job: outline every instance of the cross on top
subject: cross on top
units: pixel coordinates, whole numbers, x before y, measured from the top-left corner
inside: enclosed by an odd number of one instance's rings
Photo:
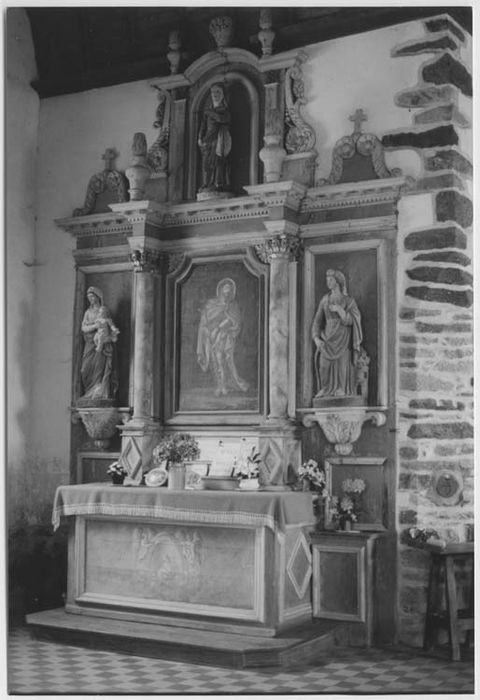
[[[362,122],[367,120],[368,118],[362,109],[356,109],[355,113],[349,117],[350,121],[354,122],[354,133],[360,133],[362,129],[361,124]]]

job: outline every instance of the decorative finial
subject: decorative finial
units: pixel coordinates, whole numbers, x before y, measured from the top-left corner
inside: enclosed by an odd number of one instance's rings
[[[353,133],[358,134],[362,132],[362,128],[361,125],[363,121],[367,121],[368,119],[363,110],[364,109],[357,109],[353,115],[349,116],[349,120],[354,123],[354,129]]]
[[[259,22],[260,30],[257,36],[260,42],[262,49],[262,56],[268,56],[272,54],[273,44],[275,36],[275,32],[272,28],[272,10],[269,8],[261,8],[260,13]]]
[[[213,37],[219,50],[226,48],[230,45],[233,34],[233,20],[227,16],[214,17],[210,23],[209,30]]]
[[[181,50],[182,44],[181,35],[179,29],[175,29],[170,32],[168,46],[170,50],[167,54],[167,58],[170,64],[170,71],[172,75],[178,73],[179,68],[182,56]]]

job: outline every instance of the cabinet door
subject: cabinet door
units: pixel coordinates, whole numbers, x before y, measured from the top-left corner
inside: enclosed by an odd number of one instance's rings
[[[365,546],[356,547],[339,544],[315,543],[313,547],[313,616],[318,617],[345,621],[366,622],[365,553]]]

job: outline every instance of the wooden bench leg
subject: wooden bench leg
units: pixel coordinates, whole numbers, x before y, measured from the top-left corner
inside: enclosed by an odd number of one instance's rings
[[[436,616],[438,615],[440,603],[440,580],[441,562],[438,557],[433,555],[431,561],[427,594],[427,603],[424,638],[424,650],[430,650],[435,644],[438,627],[436,623]]]
[[[473,556],[472,558],[472,568],[470,576],[469,596],[468,607],[468,614],[470,619],[474,620],[474,567]],[[466,649],[470,648],[470,647],[474,640],[474,629],[471,628],[466,631],[465,645]]]
[[[445,559],[446,577],[446,595],[449,637],[452,657],[453,661],[460,661],[459,631],[458,624],[458,606],[453,556],[446,555]]]

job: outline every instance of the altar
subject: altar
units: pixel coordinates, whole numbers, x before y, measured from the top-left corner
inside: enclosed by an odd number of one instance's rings
[[[286,629],[311,619],[311,557],[307,533],[313,526],[312,494],[299,492],[183,491],[143,487],[114,487],[106,483],[58,487],[53,512],[53,525],[58,528],[61,516],[72,516],[70,525],[66,613],[154,623],[172,626],[219,630],[271,637]]]

